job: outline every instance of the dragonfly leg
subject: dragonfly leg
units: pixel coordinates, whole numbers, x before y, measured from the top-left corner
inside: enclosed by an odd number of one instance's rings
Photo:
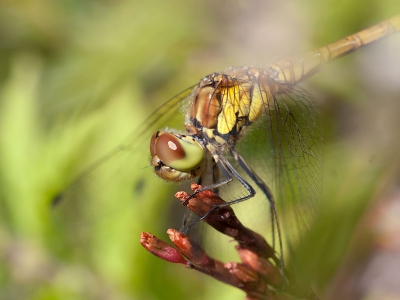
[[[217,162],[225,176],[229,178],[229,181],[233,181],[232,180],[234,176],[245,188],[248,192],[248,195],[245,196],[225,203],[216,205],[209,211],[203,216],[202,215],[201,220],[205,219],[206,217],[216,209],[234,204],[247,200],[254,197],[256,193],[254,189],[248,182],[243,179],[240,175],[231,165],[228,161],[224,160],[224,163]],[[196,192],[199,192],[210,188],[208,187],[203,187]]]
[[[199,189],[188,197],[185,201],[182,202],[183,205],[186,205],[187,202],[197,194],[203,191],[208,190],[212,190],[222,186],[232,181],[233,179],[230,169],[233,169],[228,162],[226,160],[223,164],[221,160],[220,159],[217,163],[225,178],[225,179],[219,182],[205,186]],[[225,165],[229,164],[230,168]]]
[[[271,191],[267,184],[254,172],[251,169],[240,155],[236,151],[235,149],[231,149],[231,152],[235,159],[246,173],[256,184],[262,191],[266,196],[270,204],[271,209],[270,209],[272,224],[272,231],[275,232],[275,224],[278,236],[279,248],[281,252],[281,265],[282,273],[284,270],[283,252],[282,238],[279,219],[278,216],[275,201]],[[273,233],[273,246],[275,243],[275,237]],[[235,203],[229,202],[231,205]]]
[[[216,160],[219,168],[222,172],[225,179],[219,182],[210,185],[204,186],[196,191],[192,194],[186,199],[181,203],[184,205],[192,198],[197,194],[203,191],[208,190],[212,190],[224,185],[232,181],[234,177],[238,179],[241,183],[247,190],[249,194],[239,199],[229,202],[226,204],[216,205],[211,209],[204,215],[192,221],[188,224],[190,213],[186,213],[184,217],[180,231],[184,233],[188,231],[192,227],[198,223],[199,221],[204,219],[217,208],[244,201],[255,196],[255,192],[252,186],[244,180],[230,164],[227,160]]]

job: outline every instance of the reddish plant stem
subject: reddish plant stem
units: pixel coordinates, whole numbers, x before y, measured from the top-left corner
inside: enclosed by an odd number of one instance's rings
[[[141,233],[141,244],[151,253],[171,263],[181,263],[187,267],[208,275],[218,280],[243,290],[246,294],[246,299],[284,299],[281,295],[277,296],[272,286],[280,288],[284,282],[279,269],[279,261],[273,249],[262,236],[243,226],[230,206],[225,206],[215,209],[203,220],[218,231],[236,240],[239,244],[235,247],[242,262],[232,262],[224,263],[209,256],[201,246],[184,234],[174,229],[168,229],[168,236],[176,248],[148,233]],[[218,195],[208,190],[195,193],[202,187],[196,184],[190,185],[195,194],[187,200],[190,195],[184,192],[178,192],[175,196],[201,218],[217,205],[226,203]],[[269,259],[275,262],[276,267]]]

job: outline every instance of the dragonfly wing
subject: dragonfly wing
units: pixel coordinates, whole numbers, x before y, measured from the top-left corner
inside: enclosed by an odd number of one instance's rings
[[[110,216],[114,218],[131,207],[133,202],[138,201],[141,197],[141,192],[148,181],[143,179],[146,173],[153,173],[149,168],[142,170],[150,165],[149,141],[153,133],[168,126],[183,129],[184,115],[180,110],[191,91],[192,86],[172,98],[162,105],[137,128],[117,147],[90,165],[54,199],[51,211],[54,221],[70,228],[76,228],[75,232],[82,231],[100,221],[107,220]],[[150,174],[148,178],[152,179]]]
[[[322,190],[322,159],[323,141],[318,119],[318,110],[314,100],[310,94],[302,88],[283,85],[268,101],[264,101],[264,116],[250,127],[237,147],[238,151],[257,174],[270,188],[274,197],[279,217],[279,221],[284,239],[293,245],[309,227],[310,223],[317,216]]]

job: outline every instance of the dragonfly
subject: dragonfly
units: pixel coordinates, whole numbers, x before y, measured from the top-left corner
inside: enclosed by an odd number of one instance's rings
[[[256,194],[267,202],[269,207],[268,217],[270,221],[273,243],[282,258],[284,247],[282,239],[298,240],[307,231],[318,214],[318,208],[322,191],[322,170],[323,138],[319,122],[317,103],[311,94],[298,85],[319,71],[323,65],[388,36],[400,30],[400,14],[390,19],[330,44],[311,51],[281,59],[264,69],[251,66],[238,67],[207,75],[195,85],[186,89],[159,107],[123,143],[87,168],[54,202],[54,206],[65,205],[76,196],[76,187],[84,179],[103,165],[116,157],[138,155],[137,150],[150,139],[151,164],[157,176],[167,181],[178,182],[197,180],[203,186],[202,190],[210,189],[222,193],[227,206],[255,198]],[[185,214],[181,231],[187,231],[207,215],[193,219],[192,214]],[[168,124],[176,124],[175,119],[184,117],[184,132],[169,129]]]

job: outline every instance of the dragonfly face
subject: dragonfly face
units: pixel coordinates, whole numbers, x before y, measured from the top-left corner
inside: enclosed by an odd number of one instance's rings
[[[204,150],[200,143],[193,137],[188,135],[183,135],[168,133],[169,132],[158,131],[152,136],[150,144],[151,162],[155,169],[155,173],[162,178],[169,181],[179,181],[190,180],[200,175],[203,166],[204,154]]]

